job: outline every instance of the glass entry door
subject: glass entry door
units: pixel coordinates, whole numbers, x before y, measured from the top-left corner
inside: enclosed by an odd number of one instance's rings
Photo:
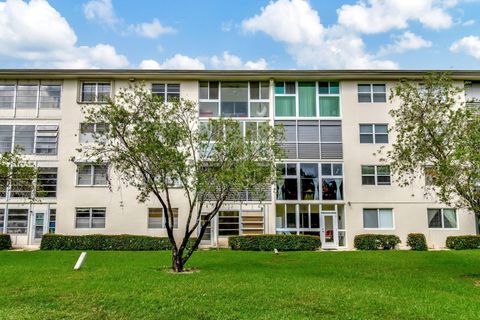
[[[45,229],[45,213],[43,212],[35,212],[34,226],[34,240],[37,241],[41,239],[44,233]]]
[[[321,236],[322,248],[338,248],[338,222],[336,213],[321,213]]]
[[[214,221],[214,219],[212,219],[206,229],[202,239],[201,242],[202,245],[213,245],[213,242],[212,225]],[[206,217],[203,213],[201,216],[201,223],[202,227],[205,223]],[[197,229],[200,230],[200,228]]]

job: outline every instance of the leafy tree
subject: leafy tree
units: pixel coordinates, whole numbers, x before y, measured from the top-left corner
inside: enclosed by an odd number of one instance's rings
[[[83,146],[78,150],[90,159],[101,159],[109,164],[124,183],[136,188],[139,192],[138,199],[143,202],[152,196],[159,201],[164,211],[166,232],[172,245],[172,269],[176,272],[183,272],[185,264],[197,248],[208,226],[225,201],[234,198],[240,190],[249,190],[262,195],[266,186],[271,184],[275,178],[275,161],[281,156],[281,149],[277,143],[282,137],[281,129],[271,127],[267,124],[246,131],[244,136],[238,122],[227,119],[208,120],[208,124],[199,124],[197,104],[188,100],[176,100],[165,103],[164,98],[153,94],[143,84],[121,89],[114,99],[103,105],[88,106],[83,109],[87,122],[108,124],[104,133],[94,135],[95,143]],[[183,234],[174,234],[173,226],[174,222],[172,196],[179,189],[183,192],[189,208]],[[191,246],[187,245],[198,229],[198,236]]]
[[[20,149],[16,149],[12,152],[0,153],[0,196],[3,192],[4,195],[7,188],[13,191],[19,192],[23,198],[29,199],[30,201],[34,201],[37,196],[41,196],[41,186],[37,186],[37,192],[33,192],[34,188],[34,182],[38,173],[37,169],[32,163],[25,160],[22,155]]]
[[[466,107],[464,100],[464,88],[455,84],[448,74],[433,73],[423,78],[422,82],[405,80],[400,81],[392,91],[390,97],[390,102],[398,99],[401,104],[390,112],[396,122],[391,131],[396,133],[396,140],[391,151],[387,153],[392,170],[396,174],[398,182],[404,186],[412,183],[426,172],[432,182],[432,186],[425,186],[429,191],[433,191],[443,203],[461,208],[465,208],[475,213],[478,219],[480,215],[480,120],[479,113],[470,108]]]

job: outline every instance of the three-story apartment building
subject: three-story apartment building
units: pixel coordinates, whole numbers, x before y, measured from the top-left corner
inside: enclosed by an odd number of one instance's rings
[[[368,233],[398,234],[404,243],[408,233],[420,232],[426,235],[429,246],[437,248],[444,247],[446,236],[477,233],[479,222],[472,213],[436,202],[434,197],[425,197],[422,186],[429,181],[420,176],[415,186],[400,188],[390,173],[389,166],[379,161],[378,150],[383,146],[388,149],[395,137],[395,132],[391,132],[392,120],[388,113],[397,104],[388,100],[389,91],[400,78],[421,79],[423,71],[172,71],[134,70],[0,70],[0,152],[10,151],[16,146],[21,146],[26,158],[40,168],[39,180],[44,186],[40,201],[32,202],[25,199],[30,190],[0,190],[0,232],[11,234],[15,246],[37,245],[44,233],[53,232],[63,234],[136,234],[165,236],[163,211],[157,202],[138,203],[135,190],[119,183],[114,171],[106,164],[90,163],[79,156],[76,150],[81,143],[92,143],[92,133],[104,130],[104,124],[85,123],[81,105],[103,103],[117,91],[133,82],[144,82],[152,91],[168,100],[181,97],[198,102],[200,126],[211,118],[228,117],[238,120],[244,131],[255,130],[261,122],[284,126],[286,139],[282,143],[287,157],[277,165],[281,176],[277,185],[272,187],[265,201],[260,202],[255,195],[244,192],[238,195],[239,200],[227,203],[211,225],[203,241],[206,246],[223,246],[230,235],[283,233],[320,235],[323,248],[352,248],[355,234]],[[474,83],[465,91],[468,101],[480,100],[480,75],[478,71],[456,71],[451,74],[461,87],[467,81]],[[182,190],[176,190],[174,201],[176,209],[175,224],[178,232],[182,232],[186,210]]]

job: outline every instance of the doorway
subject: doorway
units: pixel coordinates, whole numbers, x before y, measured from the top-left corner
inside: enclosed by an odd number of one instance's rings
[[[321,235],[322,248],[327,249],[338,248],[338,222],[336,213],[321,213],[321,231],[320,235]]]

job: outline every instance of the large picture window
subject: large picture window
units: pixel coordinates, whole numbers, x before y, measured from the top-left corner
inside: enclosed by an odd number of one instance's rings
[[[427,209],[428,223],[428,227],[431,229],[454,229],[458,228],[457,213],[455,209],[443,208],[436,209]]]
[[[0,152],[10,152],[17,148],[22,154],[43,154],[52,155],[57,154],[58,134],[58,125],[0,125]]]
[[[26,234],[28,225],[28,209],[8,209],[7,220],[6,232],[9,234]]]
[[[10,83],[0,84],[0,109],[58,109],[60,106],[60,101],[62,88],[62,84],[40,81],[42,82],[20,84]]]

